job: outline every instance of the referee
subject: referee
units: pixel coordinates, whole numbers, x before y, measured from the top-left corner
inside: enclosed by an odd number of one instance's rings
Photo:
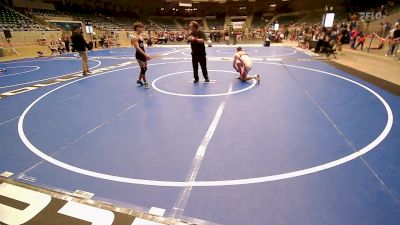
[[[188,38],[188,40],[191,44],[192,54],[192,62],[194,74],[194,83],[199,83],[198,68],[198,64],[200,64],[205,82],[209,82],[206,59],[205,43],[207,40],[205,33],[201,30],[199,29],[199,25],[197,22],[193,21],[191,23],[190,21],[190,26],[191,32]]]

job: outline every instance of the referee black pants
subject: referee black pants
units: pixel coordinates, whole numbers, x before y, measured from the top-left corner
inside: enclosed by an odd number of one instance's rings
[[[207,67],[206,56],[204,55],[192,55],[192,62],[194,74],[194,78],[197,82],[199,80],[198,71],[198,64],[200,64],[202,71],[202,72],[204,79],[208,79],[208,74]]]

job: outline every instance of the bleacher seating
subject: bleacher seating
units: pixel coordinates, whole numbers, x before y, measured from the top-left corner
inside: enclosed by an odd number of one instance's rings
[[[163,18],[159,17],[161,18],[152,18],[153,21],[163,28],[164,28],[168,31],[176,31],[180,30],[180,27],[176,24],[175,23],[172,18]]]
[[[342,11],[337,12],[335,16],[335,20],[339,22],[346,22],[348,18],[348,13],[344,10],[340,10]]]
[[[252,21],[252,27],[253,29],[257,29],[262,28],[266,26],[267,22],[265,22],[265,19],[269,20],[273,18],[272,17],[268,18],[263,17],[259,16],[254,16],[254,17]]]
[[[33,14],[36,16],[48,18],[50,17],[54,18],[61,17],[68,17],[68,16],[60,12],[53,10],[34,9],[33,10]]]
[[[122,26],[116,23],[115,23],[110,19],[103,18],[102,16],[96,15],[88,15],[76,14],[75,17],[82,21],[89,20],[92,22],[93,27],[99,30],[104,31],[119,31],[124,29]]]
[[[208,25],[210,29],[216,28],[214,29],[216,30],[223,30],[224,28],[225,22],[225,18],[222,18],[218,19],[211,19],[207,20]]]
[[[141,23],[145,26],[145,30],[161,31],[161,29],[155,25],[150,23],[146,20],[140,20],[136,18],[109,18],[107,19],[102,17],[98,18],[94,18],[91,16],[87,17],[89,16],[84,17],[83,15],[76,15],[76,17],[80,20],[84,21],[86,19],[91,20],[94,27],[100,30],[105,31],[119,31],[123,30],[128,31],[133,31],[133,24],[138,21],[143,22]]]
[[[204,29],[204,25],[202,20],[199,20],[195,22],[199,22],[198,23],[200,27],[200,28]]]
[[[133,25],[137,20],[138,19],[128,18],[112,18],[111,21],[112,21],[116,24],[124,28],[124,29],[129,31],[133,31]]]
[[[319,23],[320,25],[322,17],[322,13],[312,13],[308,15],[302,20],[302,23],[309,24],[315,24]]]
[[[278,21],[280,25],[290,25],[295,23],[300,20],[302,16],[298,16],[293,15],[289,16],[282,16],[278,18]]]
[[[154,31],[161,31],[163,30],[156,25],[151,23],[146,20],[147,21],[142,21],[143,25],[145,26],[145,30]]]
[[[0,30],[3,30],[8,29],[14,31],[42,31],[51,30],[44,26],[26,17],[21,15],[14,11],[10,10],[4,6],[0,5]]]
[[[191,20],[178,19],[177,20],[182,26],[183,27],[188,28],[190,21]],[[199,25],[201,29],[204,29],[204,25],[202,20],[196,20],[196,21]]]

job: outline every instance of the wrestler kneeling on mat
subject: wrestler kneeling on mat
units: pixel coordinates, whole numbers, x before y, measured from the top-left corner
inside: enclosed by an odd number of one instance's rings
[[[240,46],[239,48],[238,46],[237,51],[234,56],[233,62],[233,66],[236,71],[240,73],[240,77],[237,78],[245,82],[249,80],[254,79],[258,82],[256,83],[260,83],[260,76],[258,75],[252,76],[248,75],[249,72],[252,68],[252,62],[250,58],[245,51],[244,52]]]

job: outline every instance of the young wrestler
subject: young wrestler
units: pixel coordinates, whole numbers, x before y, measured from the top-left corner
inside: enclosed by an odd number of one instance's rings
[[[248,75],[249,72],[252,68],[252,62],[249,57],[245,51],[244,52],[240,46],[239,48],[238,46],[237,51],[234,56],[233,63],[233,67],[236,71],[240,73],[240,77],[237,78],[243,81],[247,81],[253,79],[254,79],[258,82],[256,83],[260,83],[260,77],[259,75],[251,76]]]
[[[145,88],[149,88],[146,78],[145,74],[147,70],[147,61],[150,60],[150,56],[145,52],[144,43],[144,39],[141,35],[143,29],[143,25],[137,21],[134,25],[134,35],[132,39],[132,44],[136,50],[136,54],[135,55],[141,69],[137,83],[141,86],[145,85],[144,86]]]

